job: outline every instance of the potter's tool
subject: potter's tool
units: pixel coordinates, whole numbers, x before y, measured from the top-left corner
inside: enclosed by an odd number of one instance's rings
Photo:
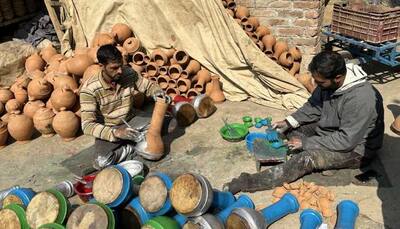
[[[268,140],[260,138],[254,140],[253,146],[253,150],[255,158],[257,171],[260,171],[261,167],[261,164],[266,163],[279,163],[286,162],[287,156],[287,152],[288,150],[284,143],[279,147],[273,146]]]
[[[239,135],[239,133],[235,130],[237,129],[232,128],[227,122],[227,118],[223,119],[225,118],[222,118],[223,121],[225,126],[228,131],[229,132],[227,132],[230,137],[234,137]]]
[[[124,118],[121,119],[125,125],[129,128],[133,129],[129,124]]]

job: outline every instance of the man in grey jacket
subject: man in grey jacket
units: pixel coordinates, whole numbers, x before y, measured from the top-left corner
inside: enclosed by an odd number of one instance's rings
[[[224,185],[224,189],[234,193],[241,191],[251,192],[269,189],[279,186],[286,182],[292,182],[305,175],[314,171],[319,171],[348,168],[358,168],[364,166],[374,157],[376,152],[382,145],[384,131],[383,110],[382,98],[380,94],[366,79],[367,74],[359,66],[352,64],[346,64],[343,58],[335,52],[325,51],[315,56],[309,65],[309,69],[315,82],[318,86],[304,105],[294,113],[284,120],[272,124],[278,131],[286,134],[289,140],[288,146],[295,154],[285,163],[275,166],[256,174],[242,173],[239,177]]]

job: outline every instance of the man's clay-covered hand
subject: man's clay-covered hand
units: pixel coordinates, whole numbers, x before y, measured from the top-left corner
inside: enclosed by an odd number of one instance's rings
[[[283,133],[290,129],[290,125],[289,125],[288,121],[284,120],[280,121],[278,121],[273,123],[272,126],[272,128],[277,130],[279,133]]]
[[[120,139],[127,140],[135,141],[135,139],[137,139],[139,134],[140,134],[139,132],[131,128],[124,126],[123,126],[114,130],[114,135],[115,137]]]

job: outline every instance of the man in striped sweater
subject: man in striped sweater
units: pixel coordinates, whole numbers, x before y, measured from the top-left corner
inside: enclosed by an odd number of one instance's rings
[[[123,65],[122,55],[116,47],[112,45],[106,45],[100,47],[97,53],[97,57],[102,70],[92,76],[84,84],[80,92],[82,127],[84,134],[91,135],[96,138],[94,148],[96,153],[93,165],[94,169],[101,169],[109,165],[117,163],[130,158],[134,155],[134,144],[140,134],[140,131],[146,130],[151,118],[151,112],[144,112],[134,108],[138,94],[144,93],[146,97],[152,97],[165,96],[163,91],[155,84],[137,74],[132,68]],[[125,119],[132,128],[124,124]]]

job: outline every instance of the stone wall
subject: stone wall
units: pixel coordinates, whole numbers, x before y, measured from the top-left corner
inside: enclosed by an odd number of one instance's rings
[[[250,11],[251,16],[255,16],[259,18],[261,24],[265,25],[270,27],[274,35],[279,39],[284,39],[292,46],[298,46],[303,53],[303,58],[301,72],[305,71],[312,57],[321,50],[320,45],[321,38],[320,31],[322,25],[326,0],[276,0],[236,0],[237,4],[248,7]]]

